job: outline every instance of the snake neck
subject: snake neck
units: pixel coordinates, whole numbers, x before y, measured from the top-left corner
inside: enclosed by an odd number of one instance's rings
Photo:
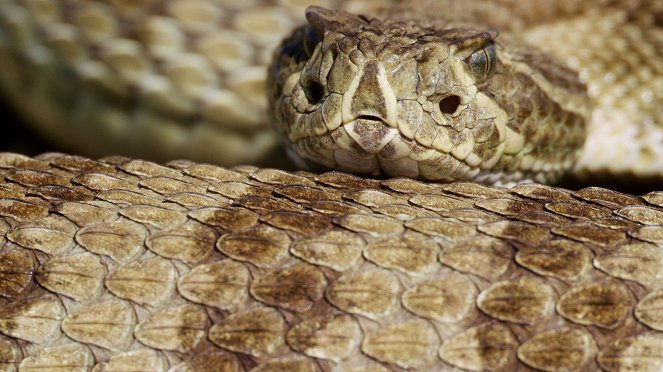
[[[310,168],[311,164],[356,173],[448,181],[475,180],[490,183],[504,183],[527,179],[544,182],[554,181],[572,166],[585,140],[589,103],[584,86],[573,71],[533,48],[521,46],[491,29],[440,22],[434,25],[399,18],[387,21],[313,7],[306,12],[309,25],[297,29],[277,50],[270,71],[271,116],[292,158],[299,164]]]

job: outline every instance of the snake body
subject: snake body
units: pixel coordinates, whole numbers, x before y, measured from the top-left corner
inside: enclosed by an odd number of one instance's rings
[[[573,191],[532,183],[503,188],[460,182],[444,185],[403,178],[380,180],[337,172],[313,174],[247,166],[225,168],[183,160],[162,164],[116,156],[97,160],[55,153],[32,157],[2,152],[0,166],[0,370],[146,370],[311,370],[432,370],[657,371],[663,369],[662,281],[663,197],[659,191],[636,197],[596,187]],[[270,111],[294,158],[345,170],[429,179],[474,179],[507,183],[520,178],[549,181],[573,166],[577,174],[660,178],[663,171],[663,126],[662,2],[653,0],[539,1],[422,1],[330,1],[323,5],[368,14],[362,17],[311,7],[308,22],[283,41],[270,70]],[[0,84],[7,97],[42,130],[83,151],[105,153],[121,143],[132,144],[131,154],[163,159],[177,156],[228,164],[256,162],[276,145],[276,135],[266,130],[264,69],[274,46],[304,13],[298,2],[148,1],[9,0],[0,6]],[[234,30],[216,30],[219,24],[231,24]],[[421,117],[409,122],[398,115]]]
[[[273,48],[302,17],[305,6],[294,1],[250,1],[236,4],[230,1],[105,1],[7,0],[0,4],[0,84],[3,93],[33,128],[64,148],[74,152],[97,156],[119,153],[165,161],[175,158],[186,158],[225,164],[255,163],[277,147],[276,135],[269,129],[265,112],[267,104],[264,86],[267,65]],[[320,3],[334,8],[334,0]]]
[[[474,183],[430,184],[403,178],[377,180],[336,172],[317,174],[251,167],[224,168],[180,160],[164,165],[114,156],[98,161],[58,153],[32,158],[4,152],[0,157],[0,173],[6,181],[0,189],[0,366],[1,370],[98,371],[253,371],[522,370],[567,371],[659,371],[663,366],[663,285],[663,193],[654,192],[638,197],[590,187],[575,192],[537,184],[524,184],[510,189],[486,187]]]

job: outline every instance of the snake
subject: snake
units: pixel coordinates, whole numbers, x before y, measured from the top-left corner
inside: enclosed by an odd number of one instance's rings
[[[660,180],[663,167],[663,64],[663,3],[654,0],[548,1],[331,1],[305,9],[296,2],[249,1],[243,4],[199,0],[145,1],[12,0],[0,6],[1,87],[8,100],[34,127],[73,149],[101,159],[51,152],[32,157],[3,151],[0,158],[0,370],[97,371],[367,371],[422,370],[658,371],[663,369],[663,252],[663,191],[636,196],[594,186],[575,190],[545,185],[570,172],[581,177]],[[301,170],[292,171],[241,164],[269,161],[279,140]],[[125,155],[106,155],[127,144]],[[303,26],[292,29],[305,14]]]

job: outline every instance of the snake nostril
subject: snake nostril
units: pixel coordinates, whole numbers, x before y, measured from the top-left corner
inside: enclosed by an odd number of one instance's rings
[[[304,91],[307,98],[310,104],[315,104],[320,102],[324,96],[324,89],[320,83],[315,82],[311,82],[309,85],[304,87]]]
[[[460,104],[460,97],[455,95],[451,95],[451,96],[446,97],[439,102],[439,107],[442,113],[447,114],[451,114],[455,113]]]

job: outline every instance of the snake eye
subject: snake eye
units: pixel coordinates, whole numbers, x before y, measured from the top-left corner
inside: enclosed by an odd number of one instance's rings
[[[305,33],[303,43],[304,49],[309,57],[312,55],[316,47],[321,41],[320,37],[313,27],[308,27]]]
[[[495,68],[496,56],[493,42],[490,42],[482,48],[471,54],[466,61],[468,63],[471,73],[474,75],[478,82],[482,82],[489,77]]]

